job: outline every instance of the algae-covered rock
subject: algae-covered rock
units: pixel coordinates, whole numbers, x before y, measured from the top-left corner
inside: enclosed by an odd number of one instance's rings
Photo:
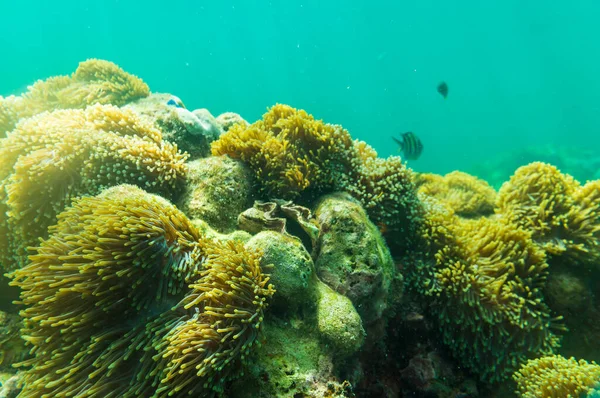
[[[317,245],[315,266],[320,279],[336,291],[350,298],[365,323],[370,323],[380,318],[386,308],[390,306],[391,298],[398,301],[402,290],[402,276],[397,272],[393,259],[379,230],[369,219],[361,204],[346,193],[338,193],[323,197],[316,207],[315,214],[320,227],[320,234]]]
[[[550,307],[556,312],[568,316],[566,317],[581,315],[591,304],[592,293],[584,280],[580,277],[567,271],[560,269],[549,274],[544,292]]]
[[[261,264],[273,265],[268,271],[270,275],[270,281],[274,284],[276,291],[273,297],[271,305],[275,308],[293,309],[306,304],[314,299],[315,286],[316,280],[313,261],[299,239],[273,231],[263,231],[251,238],[245,246],[254,249],[259,249],[263,254]]]
[[[320,281],[316,275],[312,259],[299,238],[273,231],[263,231],[252,237],[245,245],[249,250],[260,250],[263,254],[260,265],[267,271],[276,290],[265,316],[262,348],[257,351],[249,366],[243,379],[233,384],[230,396],[241,397],[353,397],[351,384],[359,379],[346,381],[342,377],[354,363],[365,337],[361,319],[351,301],[346,297],[336,292]]]
[[[217,139],[223,131],[215,118],[205,109],[196,110],[192,112],[187,110],[179,98],[169,94],[153,94],[148,97],[134,102],[127,106],[154,121],[157,127],[162,131],[164,140],[178,144],[179,149],[190,154],[191,159],[208,156],[210,152],[210,143]]]
[[[213,229],[208,223],[201,219],[193,219],[191,221],[194,226],[200,233],[204,237],[211,240],[216,240],[220,241],[224,243],[228,241],[235,241],[244,244],[249,241],[253,236],[245,231],[238,230],[228,233],[221,233]]]
[[[17,397],[21,389],[19,386],[19,376],[12,373],[0,373],[0,398],[13,398]]]
[[[320,334],[333,348],[337,356],[344,357],[354,354],[360,349],[365,339],[365,332],[363,328],[361,318],[354,307],[351,301],[346,297],[334,291],[322,282],[317,285],[318,296],[317,307],[317,326]]]
[[[355,397],[349,383],[335,376],[335,366],[327,350],[321,342],[318,334],[310,321],[292,320],[293,321],[271,318],[265,321],[263,330],[264,344],[248,362],[245,372],[245,376],[234,382],[229,391],[231,397],[244,398],[270,398],[274,397],[283,398],[346,398]]]
[[[236,229],[238,215],[252,204],[252,191],[251,178],[247,169],[241,162],[223,156],[198,159],[189,163],[186,190],[177,206],[191,219],[199,218],[205,221],[219,232],[230,232]]]

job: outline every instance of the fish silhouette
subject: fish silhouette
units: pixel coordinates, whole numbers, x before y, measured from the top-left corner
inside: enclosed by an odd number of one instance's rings
[[[447,83],[442,81],[442,82],[438,84],[437,89],[438,93],[440,93],[444,98],[445,99],[447,98],[449,89]]]
[[[423,145],[420,139],[412,132],[406,132],[401,135],[402,140],[392,137],[392,138],[399,146],[404,158],[408,160],[417,160],[420,156],[423,150]]]

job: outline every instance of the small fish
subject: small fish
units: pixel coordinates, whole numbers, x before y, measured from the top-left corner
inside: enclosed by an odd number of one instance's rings
[[[447,83],[442,81],[438,84],[437,89],[438,93],[440,93],[444,98],[445,99],[447,98],[449,89]]]
[[[417,160],[420,156],[423,150],[423,145],[421,141],[414,133],[410,132],[406,132],[401,135],[402,140],[398,140],[397,138],[393,137],[392,138],[399,146],[402,152],[405,159],[410,160]]]
[[[177,108],[181,108],[186,109],[186,108],[182,101],[177,97],[173,96],[167,101],[167,105],[176,107]]]

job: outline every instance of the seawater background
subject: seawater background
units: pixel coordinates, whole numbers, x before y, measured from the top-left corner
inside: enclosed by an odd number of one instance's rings
[[[215,115],[225,111],[236,111],[251,122],[259,118],[269,105],[280,102],[303,108],[328,122],[343,124],[354,137],[368,141],[383,156],[398,153],[389,136],[411,130],[421,137],[426,148],[421,159],[409,164],[417,170],[444,173],[456,169],[467,170],[486,159],[530,145],[576,146],[600,149],[600,2],[589,0],[567,2],[551,0],[460,1],[338,1],[316,0],[292,1],[114,1],[35,1],[0,1],[0,95],[18,93],[34,80],[72,72],[80,61],[93,57],[108,59],[144,79],[154,92],[168,92],[179,96],[189,108],[206,107]],[[440,80],[448,82],[451,93],[446,101],[435,90]]]

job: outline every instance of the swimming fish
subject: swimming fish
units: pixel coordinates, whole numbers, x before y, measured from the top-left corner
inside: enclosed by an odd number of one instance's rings
[[[393,137],[392,138],[399,146],[402,152],[405,159],[410,160],[417,160],[420,156],[423,150],[423,145],[421,141],[414,133],[410,132],[406,132],[401,135],[402,140],[398,140],[397,138]]]
[[[173,96],[167,101],[167,105],[176,107],[177,108],[181,108],[186,109],[186,108],[182,101],[178,97],[174,96]]]
[[[444,98],[445,99],[447,98],[449,89],[447,83],[442,81],[438,84],[437,89],[438,93],[440,93]]]

